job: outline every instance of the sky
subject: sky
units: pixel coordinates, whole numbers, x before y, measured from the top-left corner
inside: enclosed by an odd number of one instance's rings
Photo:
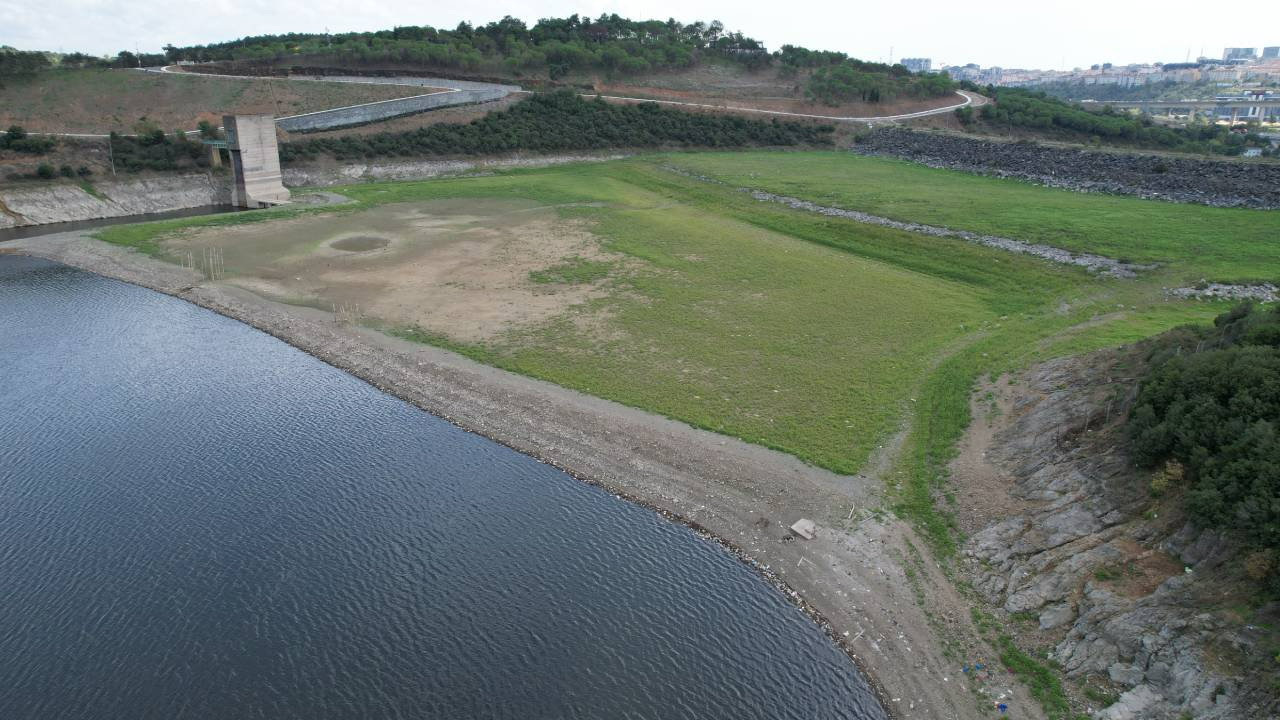
[[[988,0],[962,4],[951,0],[915,0],[911,2],[839,2],[808,0],[769,3],[726,0],[473,0],[463,3],[440,3],[417,0],[376,0],[361,3],[348,0],[209,0],[187,4],[143,4],[133,0],[0,0],[0,44],[27,50],[79,51],[113,55],[122,49],[158,52],[163,45],[206,44],[245,36],[289,32],[339,32],[387,29],[401,24],[453,28],[462,19],[480,25],[510,14],[532,24],[539,18],[614,13],[634,19],[720,20],[726,27],[762,41],[772,50],[786,44],[844,52],[864,60],[887,61],[910,57],[931,57],[935,65],[971,63],[1010,68],[1067,69],[1099,63],[1178,62],[1201,55],[1220,58],[1223,47],[1280,45],[1280,24],[1248,21],[1278,12],[1270,0],[1243,0],[1217,9],[1201,0],[1078,0],[1069,3],[1044,0]]]

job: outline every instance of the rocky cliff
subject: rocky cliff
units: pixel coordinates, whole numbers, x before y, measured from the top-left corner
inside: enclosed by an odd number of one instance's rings
[[[965,574],[982,599],[1002,611],[1024,647],[1040,647],[1067,678],[1068,694],[1098,720],[1276,717],[1280,710],[1270,675],[1275,672],[1273,619],[1280,619],[1280,608],[1258,602],[1232,543],[1216,533],[1198,530],[1184,520],[1180,497],[1153,495],[1150,474],[1134,470],[1125,456],[1122,425],[1141,367],[1141,354],[1132,349],[1046,363],[1018,378],[983,388],[974,406],[979,415],[953,468],[956,487],[970,487],[969,499],[960,498],[958,520],[971,531],[963,552]]]

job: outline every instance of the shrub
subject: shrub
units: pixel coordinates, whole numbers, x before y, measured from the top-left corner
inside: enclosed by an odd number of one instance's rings
[[[0,149],[7,149],[30,154],[45,154],[55,146],[56,142],[53,138],[44,136],[31,136],[20,126],[14,125],[9,127],[5,133],[0,136]]]
[[[632,147],[705,147],[788,146],[802,144],[829,144],[832,126],[695,113],[663,108],[653,103],[611,105],[600,99],[586,100],[566,90],[535,95],[505,111],[498,111],[466,124],[439,124],[408,132],[327,138],[285,143],[281,148],[281,157],[285,162],[328,154],[340,159],[399,156],[492,154],[519,151],[559,152]]]
[[[56,176],[56,172],[53,166],[42,162],[37,168],[36,172],[36,176],[41,179],[51,179]]]
[[[1235,532],[1251,546],[1268,549],[1280,547],[1280,312],[1259,310],[1247,303],[1217,317],[1213,330],[1185,328],[1171,333],[1148,354],[1151,370],[1141,384],[1128,427],[1132,456],[1137,464],[1151,468],[1165,462],[1167,485],[1184,484],[1187,488],[1187,511],[1198,525]],[[1167,472],[1175,462],[1182,472]]]

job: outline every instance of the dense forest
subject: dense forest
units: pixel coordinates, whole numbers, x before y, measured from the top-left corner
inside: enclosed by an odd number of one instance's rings
[[[550,93],[536,94],[505,111],[498,111],[466,124],[438,124],[407,132],[325,138],[284,143],[280,155],[285,162],[328,154],[338,159],[401,156],[426,156],[503,153],[517,151],[557,152],[620,148],[672,148],[695,147],[720,148],[758,146],[830,145],[832,126],[773,120],[768,121],[665,109],[653,103],[618,105],[605,103],[602,99],[586,100],[567,89]]]
[[[1154,493],[1185,492],[1185,509],[1197,524],[1230,532],[1255,550],[1253,572],[1270,580],[1273,591],[1280,593],[1280,478],[1280,309],[1242,305],[1216,318],[1214,328],[1186,327],[1171,332],[1157,342],[1148,359],[1152,370],[1142,383],[1128,426],[1133,457],[1140,466],[1155,469],[1151,488]]]
[[[165,46],[169,62],[245,61],[266,63],[331,64],[344,67],[379,66],[416,67],[527,79],[557,81],[571,75],[598,74],[628,76],[690,68],[705,62],[731,63],[749,70],[774,69],[784,77],[796,77],[805,72],[807,96],[830,104],[856,99],[873,102],[898,97],[930,97],[949,94],[955,89],[947,75],[914,75],[901,66],[862,62],[842,53],[810,50],[788,45],[771,55],[761,43],[736,32],[726,32],[721,22],[634,21],[612,14],[593,19],[577,16],[543,19],[531,27],[510,16],[480,27],[462,23],[452,30],[413,26],[364,33],[267,35],[210,45],[186,47]]]
[[[1203,123],[1180,127],[1165,126],[1154,123],[1151,117],[1116,111],[1108,105],[1097,111],[1051,97],[1043,93],[1024,89],[989,87],[979,90],[996,102],[983,106],[977,113],[971,108],[962,108],[956,112],[964,126],[983,124],[1002,130],[1023,129],[1061,139],[1090,141],[1147,148],[1230,155],[1238,155],[1247,147],[1269,148],[1269,143],[1251,128],[1245,127],[1238,129],[1217,124]]]

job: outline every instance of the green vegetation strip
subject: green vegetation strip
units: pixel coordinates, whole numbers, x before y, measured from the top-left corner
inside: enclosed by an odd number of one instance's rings
[[[1169,283],[1190,284],[1202,278],[1227,282],[1276,281],[1280,278],[1280,213],[1234,208],[1221,208],[1049,189],[1017,181],[942,171],[891,159],[862,157],[836,152],[734,154],[714,153],[677,156],[671,163],[692,172],[717,178],[736,187],[751,187],[845,209],[856,210],[895,219],[1001,236],[1140,263],[1160,263],[1169,267],[1159,278]]]

